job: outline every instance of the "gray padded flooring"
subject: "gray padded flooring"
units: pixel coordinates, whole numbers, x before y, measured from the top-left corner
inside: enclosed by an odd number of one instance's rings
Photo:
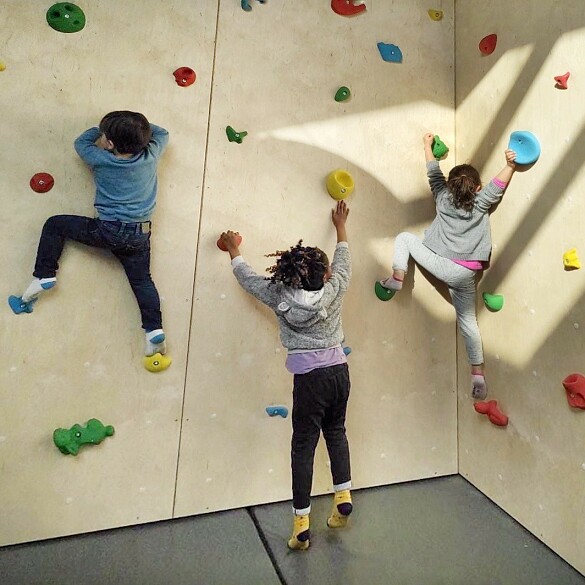
[[[459,475],[353,492],[355,509],[351,527],[343,531],[328,530],[325,524],[331,501],[330,497],[314,498],[311,519],[312,540],[310,550],[303,552],[291,552],[285,547],[291,526],[291,508],[288,502],[78,536],[0,549],[0,585],[185,585],[354,585],[585,585],[585,578],[502,511]]]

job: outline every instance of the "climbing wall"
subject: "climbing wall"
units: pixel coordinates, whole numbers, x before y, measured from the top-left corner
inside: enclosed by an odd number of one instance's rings
[[[41,299],[31,315],[14,315],[6,305],[0,313],[0,343],[7,354],[0,378],[0,545],[20,542],[290,498],[290,418],[269,417],[264,410],[269,405],[291,406],[292,377],[286,372],[274,316],[237,287],[227,256],[215,247],[220,231],[229,228],[241,230],[245,257],[261,272],[272,262],[263,255],[303,240],[333,253],[335,238],[329,215],[334,203],[325,190],[325,176],[336,167],[350,171],[356,183],[348,226],[355,272],[343,311],[352,380],[348,427],[356,488],[456,473],[456,409],[455,332],[451,307],[420,271],[411,271],[402,295],[387,305],[374,297],[374,281],[388,274],[394,237],[405,228],[419,233],[434,217],[424,171],[422,133],[432,130],[454,146],[453,2],[442,0],[443,20],[430,19],[425,2],[366,2],[369,10],[351,19],[333,13],[329,1],[251,2],[252,12],[243,12],[239,0],[152,3],[80,2],[87,20],[82,31],[65,35],[48,27],[44,16],[51,3],[11,1],[0,17],[1,30],[11,31],[0,43],[0,91],[5,145],[0,183],[4,208],[1,295],[20,294],[29,281],[39,234],[45,218],[56,213],[92,214],[93,186],[91,175],[72,149],[73,140],[111,109],[135,109],[169,130],[172,140],[159,168],[159,205],[154,217],[152,272],[160,292],[173,366],[156,375],[142,367],[143,338],[138,311],[120,266],[107,254],[70,243],[63,254],[57,287]],[[115,426],[115,435],[73,457],[62,455],[51,442],[52,429],[83,423],[93,417]],[[325,449],[317,453],[314,494],[331,490]],[[53,174],[55,187],[41,196],[29,188],[29,178],[39,170]],[[402,51],[403,63],[383,62],[376,43],[396,44]],[[193,86],[178,87],[171,72],[184,65],[198,72]],[[248,133],[241,144],[227,141],[226,125]],[[350,87],[352,100],[337,103],[333,97],[341,84]]]
[[[563,254],[574,247],[582,258],[585,253],[583,228],[585,173],[585,145],[583,99],[585,16],[578,3],[540,3],[537,8],[527,0],[515,2],[513,12],[505,1],[491,2],[487,12],[485,3],[474,0],[457,4],[456,60],[457,64],[457,162],[471,161],[479,167],[486,182],[504,165],[504,153],[511,131],[528,129],[538,137],[542,147],[541,159],[528,171],[516,174],[498,210],[491,216],[494,245],[491,267],[485,274],[478,290],[505,295],[503,309],[493,314],[482,307],[479,318],[486,353],[487,379],[491,397],[510,418],[507,428],[498,428],[474,411],[467,387],[468,371],[459,349],[459,472],[579,570],[584,573],[585,526],[583,522],[585,495],[585,411],[569,407],[561,381],[570,374],[585,371],[585,274],[583,270],[564,271]],[[482,56],[477,48],[481,38],[490,33],[498,33],[497,49],[489,56]],[[556,88],[554,77],[570,72],[567,90]]]
[[[306,244],[321,246],[332,255],[336,238],[329,216],[334,203],[325,190],[325,178],[332,169],[343,168],[351,172],[357,188],[349,198],[348,230],[353,259],[353,280],[345,301],[343,317],[352,383],[347,427],[351,446],[354,486],[365,487],[456,472],[455,332],[451,307],[417,270],[408,277],[405,291],[391,303],[381,303],[373,294],[374,281],[389,273],[394,237],[405,228],[419,232],[432,220],[433,208],[426,181],[421,135],[430,129],[453,143],[452,2],[443,2],[444,20],[432,21],[423,2],[366,2],[369,10],[351,19],[334,14],[328,1],[271,2],[252,2],[252,12],[244,13],[236,0],[220,4],[206,174],[188,363],[175,512],[177,516],[290,498],[290,418],[268,417],[264,409],[271,404],[292,407],[292,376],[286,372],[274,315],[242,291],[232,275],[228,255],[216,249],[217,236],[225,229],[239,230],[243,237],[242,253],[260,274],[273,262],[263,255],[293,245],[302,237]],[[322,444],[316,456],[314,494],[332,490],[326,452]],[[383,62],[376,43],[396,44],[403,52],[403,63]],[[240,144],[227,142],[225,126],[249,133]],[[333,99],[340,85],[350,88],[352,100],[338,103]]]
[[[5,222],[2,232],[0,340],[5,356],[0,374],[0,545],[163,519],[172,516],[203,171],[217,2],[207,0],[201,8],[188,1],[163,4],[125,3],[106,0],[79,3],[86,13],[86,28],[74,34],[58,33],[47,25],[45,15],[51,3],[38,0],[23,3],[11,0],[0,13],[0,28],[7,32],[0,42],[0,59],[7,67],[0,74],[3,148],[0,181]],[[145,371],[141,361],[144,341],[138,309],[120,265],[107,254],[78,245],[68,245],[63,256],[57,287],[38,302],[32,314],[14,315],[5,302],[9,294],[21,294],[30,281],[38,239],[44,221],[49,215],[65,213],[93,215],[94,186],[91,175],[73,149],[73,140],[110,110],[127,109],[143,112],[151,121],[169,129],[172,141],[160,165],[158,208],[154,216],[152,272],[159,289],[174,364],[160,376]],[[52,429],[85,422],[93,416],[115,427],[115,435],[96,447],[85,447],[77,457],[62,455],[52,443]],[[29,180],[38,170],[52,173],[56,183],[51,191],[39,195],[30,189]],[[172,72],[184,64],[198,71],[198,84],[183,89],[176,85]]]

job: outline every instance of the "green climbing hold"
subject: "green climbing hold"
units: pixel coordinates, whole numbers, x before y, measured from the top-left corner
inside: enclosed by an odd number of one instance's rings
[[[441,159],[449,152],[449,148],[441,140],[438,135],[435,135],[432,146],[432,150],[433,154],[436,159]]]
[[[504,300],[503,295],[486,293],[484,292],[482,296],[485,306],[491,311],[495,312],[499,311],[503,308]]]
[[[78,424],[73,425],[70,429],[57,428],[53,433],[53,439],[55,444],[63,454],[77,455],[81,446],[85,444],[100,444],[105,438],[114,434],[114,426],[105,426],[97,419],[90,419],[84,427]]]
[[[84,28],[85,24],[85,15],[82,9],[76,5],[69,2],[60,2],[50,7],[46,14],[46,18],[48,23],[53,29],[63,33],[73,33],[78,32]]]
[[[395,290],[385,288],[379,281],[376,281],[375,286],[375,293],[378,298],[382,301],[386,301],[391,300],[394,296],[396,292]]]
[[[335,101],[340,102],[341,102],[345,101],[351,97],[351,93],[348,87],[342,86],[337,91],[335,95]]]
[[[235,142],[239,144],[241,144],[243,140],[244,137],[248,134],[246,131],[236,132],[231,126],[227,126],[226,129],[226,133],[229,141],[231,142]]]

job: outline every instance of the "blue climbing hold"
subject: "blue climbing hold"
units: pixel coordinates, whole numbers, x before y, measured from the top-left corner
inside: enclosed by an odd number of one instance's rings
[[[384,61],[391,62],[401,63],[403,59],[402,53],[399,47],[393,44],[387,44],[382,42],[378,42],[377,46]]]
[[[540,144],[535,135],[527,131],[515,131],[510,136],[508,147],[507,148],[516,152],[516,163],[522,165],[532,164],[537,161],[541,153],[541,149]]]
[[[283,406],[268,406],[265,410],[270,417],[273,417],[278,415],[282,417],[282,418],[286,418],[288,415],[288,411],[287,407]]]
[[[344,354],[347,356],[352,352],[352,349],[350,347],[344,346],[343,349]]]
[[[252,10],[252,8],[249,2],[249,0],[241,0],[241,5],[242,9],[248,12]],[[267,0],[258,0],[261,4],[265,4]]]
[[[28,302],[24,302],[21,297],[11,295],[8,299],[8,304],[15,314],[28,313],[32,313],[33,309],[33,304],[36,299]]]

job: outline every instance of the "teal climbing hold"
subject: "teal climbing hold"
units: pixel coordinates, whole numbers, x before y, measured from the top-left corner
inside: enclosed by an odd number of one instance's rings
[[[440,159],[444,157],[449,151],[449,149],[444,142],[442,142],[438,135],[435,135],[432,145],[432,149],[433,155],[436,159]]]
[[[395,290],[385,288],[379,281],[376,281],[375,286],[375,293],[378,298],[383,301],[387,301],[391,300],[394,296],[396,292]]]
[[[382,42],[378,42],[377,46],[382,57],[384,61],[390,62],[401,63],[403,59],[403,55],[399,47],[393,44],[387,44]]]
[[[100,444],[107,436],[113,436],[114,432],[114,427],[110,425],[106,426],[97,419],[90,419],[84,427],[78,424],[73,425],[70,429],[58,428],[53,433],[53,440],[55,444],[63,454],[77,455],[81,446],[85,444]]]
[[[278,416],[276,415],[283,417],[281,418],[286,418],[288,415],[288,408],[284,406],[269,406],[265,409],[267,414],[271,417]]]
[[[514,131],[510,136],[508,148],[516,152],[516,164],[525,165],[531,164],[537,161],[541,153],[541,149],[540,144],[535,135],[527,131]]]
[[[252,8],[249,2],[251,1],[249,0],[241,0],[241,6],[243,10],[248,12],[252,10]],[[258,0],[261,4],[265,4],[267,0]]]
[[[85,15],[82,9],[78,6],[69,2],[61,2],[55,4],[49,8],[46,14],[46,19],[49,25],[53,29],[63,33],[73,33],[81,31],[85,25]]]

